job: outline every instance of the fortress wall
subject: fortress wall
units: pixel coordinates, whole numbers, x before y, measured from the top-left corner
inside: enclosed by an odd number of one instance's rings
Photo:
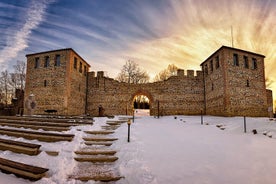
[[[88,70],[90,66],[71,48],[31,54],[27,55],[27,63],[26,86],[24,99],[28,99],[31,93],[35,95],[36,107],[34,114],[47,114],[43,111],[47,109],[57,110],[59,115],[77,115],[88,113],[94,116],[99,116],[99,106],[101,105],[105,110],[105,115],[133,114],[133,100],[136,95],[144,95],[148,97],[150,101],[150,111],[151,115],[158,115],[158,101],[160,115],[169,115],[182,114],[191,115],[200,114],[202,110],[205,114],[223,116],[268,116],[268,107],[272,106],[272,93],[265,87],[264,64],[264,56],[254,53],[233,48],[223,46],[215,52],[202,63],[202,71],[187,70],[185,75],[185,71],[181,69],[177,71],[177,75],[170,78],[164,81],[142,84],[129,84],[117,81],[111,78],[105,77],[103,71],[86,73],[84,70]],[[233,64],[233,54],[238,54],[239,66]],[[55,66],[55,58],[57,54],[60,55],[60,66]],[[45,56],[49,56],[50,62],[49,66],[44,67]],[[253,68],[252,58],[256,58],[257,68]],[[38,56],[40,59],[39,65],[35,68],[35,61]],[[248,57],[248,68],[244,62],[244,56]],[[77,66],[74,65],[75,57],[77,60]],[[217,66],[216,60],[219,60],[219,68]]]
[[[157,105],[159,100],[159,111],[161,115],[184,114],[200,114],[200,112],[203,107],[203,85],[201,76],[192,76],[191,71],[189,76],[184,75],[174,76],[165,81],[155,82],[156,83],[136,84],[132,84],[122,83],[110,78],[103,77],[100,72],[96,77],[92,75],[94,73],[89,74],[88,87],[89,85],[88,94],[88,111],[86,111],[92,115],[98,115],[100,104],[105,110],[105,114],[109,115],[120,114],[126,114],[132,115],[133,111],[133,100],[136,95],[146,95],[150,100],[151,115],[157,115],[158,113]]]

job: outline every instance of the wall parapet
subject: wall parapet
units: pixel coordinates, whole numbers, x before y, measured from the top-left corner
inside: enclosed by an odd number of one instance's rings
[[[203,71],[197,70],[186,70],[187,72],[186,76],[185,74],[185,70],[183,69],[178,69],[177,72],[177,76],[180,77],[189,77],[187,78],[201,77],[203,73],[201,72]]]

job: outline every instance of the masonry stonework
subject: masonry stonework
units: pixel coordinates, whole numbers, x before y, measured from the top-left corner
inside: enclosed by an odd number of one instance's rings
[[[267,96],[265,83],[264,64],[264,56],[262,55],[228,47],[222,47],[204,61],[201,65],[204,71],[204,75],[206,98],[205,106],[207,114],[229,116],[267,116],[267,107],[272,105],[267,103]],[[214,64],[212,69],[211,63]],[[218,66],[215,62],[219,62]]]
[[[87,77],[87,72],[90,66],[87,62],[80,57],[74,50],[69,48],[70,49],[64,49],[46,52],[31,54],[27,55],[27,69],[25,95],[24,99],[27,99],[31,93],[34,95],[37,103],[36,108],[36,114],[45,114],[44,110],[57,110],[58,114],[67,115],[67,114],[74,115],[85,114],[86,94],[87,87],[86,82]]]
[[[262,55],[234,48],[222,46],[201,64],[202,71],[186,70],[178,70],[177,76],[173,76],[164,81],[142,84],[127,84],[104,76],[104,72],[87,72],[90,66],[72,49],[64,49],[27,55],[27,74],[25,100],[31,94],[36,95],[37,107],[34,114],[45,114],[45,110],[50,109],[56,109],[60,115],[72,115],[89,114],[93,116],[99,116],[99,107],[104,107],[104,114],[109,115],[125,114],[132,115],[134,108],[134,99],[136,95],[143,95],[149,97],[150,115],[171,115],[181,114],[190,115],[197,115],[202,113],[211,115],[226,116],[268,116],[268,107],[272,107],[272,92],[266,89],[265,85],[264,62],[264,56]],[[58,54],[60,58],[60,65],[56,67],[56,58]],[[50,57],[49,66],[45,67],[45,58]],[[39,66],[36,66],[36,61],[39,57]]]
[[[105,77],[99,71],[96,77],[95,74],[89,75],[88,86],[88,97],[87,112],[94,115],[98,115],[98,109],[100,105],[104,108],[107,115],[118,114],[124,114],[133,115],[133,109],[134,97],[137,95],[143,95],[148,97],[150,101],[150,115],[158,115],[158,100],[159,102],[159,113],[163,115],[180,114],[199,114],[203,108],[203,85],[201,72],[197,72],[197,77],[190,71],[187,76],[179,74],[178,76],[174,76],[165,81],[142,84],[129,84],[117,81],[113,79]]]

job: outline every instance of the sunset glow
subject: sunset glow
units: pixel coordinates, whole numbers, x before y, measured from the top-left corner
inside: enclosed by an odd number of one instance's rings
[[[155,0],[151,1],[143,0],[130,1],[124,0],[114,0],[106,1],[98,0],[77,2],[68,0],[60,0],[28,1],[13,3],[5,0],[0,3],[1,25],[0,29],[2,34],[0,42],[0,64],[2,68],[9,68],[18,60],[25,60],[25,54],[55,49],[73,47],[91,66],[91,71],[103,70],[111,77],[116,77],[126,60],[131,59],[135,61],[149,73],[152,78],[160,71],[172,63],[185,70],[189,69],[200,70],[200,65],[206,58],[223,45],[232,47],[231,26],[233,29],[233,41],[234,47],[265,55],[265,67],[266,77],[274,81],[269,88],[274,90],[274,100],[276,96],[276,48],[276,26],[275,22],[276,16],[276,1],[270,0],[222,0],[218,1],[214,0]]]

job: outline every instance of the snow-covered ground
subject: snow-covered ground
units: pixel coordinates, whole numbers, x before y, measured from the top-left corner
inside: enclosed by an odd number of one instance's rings
[[[238,183],[247,184],[272,184],[276,183],[276,122],[267,120],[269,118],[247,118],[247,133],[244,133],[243,125],[244,121],[243,117],[233,117],[229,118],[223,117],[204,116],[204,124],[201,125],[201,116],[171,116],[161,117],[158,119],[151,116],[138,116],[131,125],[131,131],[130,142],[127,142],[127,124],[122,124],[115,132],[112,136],[119,138],[110,148],[118,151],[116,156],[120,157],[113,166],[124,178],[114,183],[123,184],[166,184],[170,183],[177,184],[234,184]],[[83,130],[97,130],[101,129],[101,125],[105,124],[107,118],[95,118],[94,126],[84,126],[74,127],[67,133],[74,133],[76,138],[71,142],[45,143],[34,140],[30,142],[43,144],[41,148],[42,152],[37,156],[29,156],[21,154],[17,154],[7,151],[0,151],[0,157],[8,158],[13,160],[30,163],[39,166],[49,168],[48,177],[42,179],[33,183],[38,184],[70,183],[72,184],[89,183],[98,183],[93,181],[85,182],[77,181],[68,179],[68,175],[70,175],[76,164],[73,158],[75,156],[73,152],[85,146],[82,139],[85,136]],[[0,183],[14,183],[20,184],[31,183],[30,181],[17,178],[12,175],[8,175],[0,173]],[[50,156],[45,153],[44,150],[55,151],[59,151],[59,156]],[[252,134],[253,129],[257,130],[258,134]],[[219,129],[216,125],[220,125],[224,130]],[[14,138],[14,140],[25,140],[21,138]],[[263,131],[267,133],[267,136],[263,135]]]

